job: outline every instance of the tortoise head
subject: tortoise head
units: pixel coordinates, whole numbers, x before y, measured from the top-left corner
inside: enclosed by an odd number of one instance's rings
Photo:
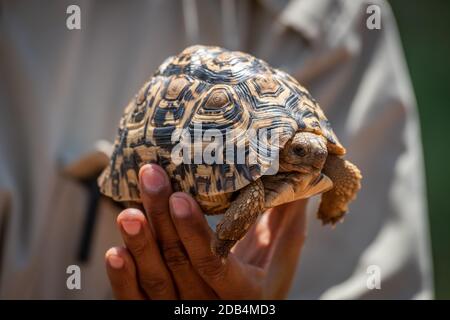
[[[326,138],[320,135],[309,132],[297,132],[285,145],[280,153],[279,170],[277,174],[273,176],[263,177],[264,185],[266,190],[266,207],[270,208],[274,206],[319,194],[331,189],[333,186],[333,182],[323,171],[328,155],[327,144]]]
[[[297,132],[286,144],[280,154],[280,172],[319,173],[322,169],[328,156],[327,145],[327,141],[323,136],[309,132]]]

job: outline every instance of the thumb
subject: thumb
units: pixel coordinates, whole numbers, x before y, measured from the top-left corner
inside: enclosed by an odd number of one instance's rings
[[[267,267],[267,279],[265,284],[266,288],[272,297],[283,298],[287,295],[298,264],[302,248],[306,238],[306,208],[307,200],[302,199],[273,208],[268,217],[268,227],[271,233],[275,234],[271,255]]]

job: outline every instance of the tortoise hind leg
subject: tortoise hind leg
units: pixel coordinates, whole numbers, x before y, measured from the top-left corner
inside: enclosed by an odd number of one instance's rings
[[[355,199],[357,193],[361,186],[361,182],[362,176],[358,168],[350,162],[336,155],[329,155],[325,163],[322,173],[326,174],[333,182],[333,188],[330,190],[322,194],[322,198],[318,213],[318,218],[322,220],[323,224],[327,224],[330,223],[334,225],[336,222],[340,221],[348,210],[348,204]]]
[[[216,226],[216,234],[212,244],[212,249],[213,253],[220,257],[225,258],[234,244],[244,236],[257,219],[260,214],[264,211],[264,188],[261,180],[259,178],[258,180],[245,187],[240,192],[236,200],[232,202],[230,206],[226,211],[222,219]]]

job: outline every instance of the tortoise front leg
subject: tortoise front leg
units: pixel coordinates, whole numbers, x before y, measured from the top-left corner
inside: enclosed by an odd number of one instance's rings
[[[258,217],[264,210],[264,188],[261,180],[259,179],[241,190],[236,200],[232,202],[230,206],[225,213],[222,219],[217,225],[215,238],[212,244],[212,250],[214,254],[223,258],[227,257],[228,254],[233,245],[245,235],[250,227],[254,224]]]
[[[331,223],[333,225],[342,219],[344,215],[348,210],[348,204],[355,199],[357,193],[361,187],[361,182],[362,176],[358,168],[350,162],[336,155],[329,155],[326,161],[322,172],[329,176],[333,182],[334,187],[330,190],[322,194],[322,198],[318,213],[318,218],[322,220],[323,224]]]

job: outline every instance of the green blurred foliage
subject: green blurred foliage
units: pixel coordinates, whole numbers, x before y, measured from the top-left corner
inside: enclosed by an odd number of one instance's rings
[[[397,20],[418,104],[421,123],[427,177],[428,201],[434,264],[436,299],[450,299],[450,193],[449,189],[450,175],[450,83],[449,79],[450,71],[450,1],[420,1],[394,0],[390,2]]]

